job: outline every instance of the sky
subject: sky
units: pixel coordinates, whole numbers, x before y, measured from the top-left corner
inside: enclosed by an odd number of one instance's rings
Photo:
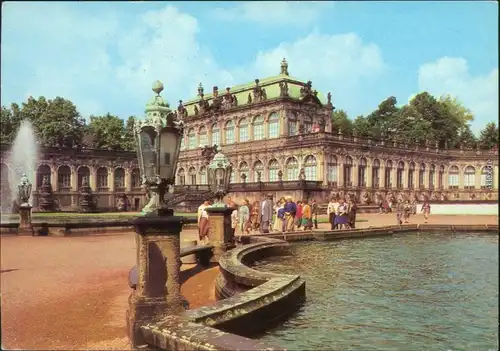
[[[22,103],[30,96],[63,97],[73,101],[83,116],[111,113],[125,119],[131,115],[144,115],[144,104],[154,95],[150,88],[155,80],[161,80],[166,88],[162,94],[175,108],[180,100],[187,101],[196,97],[198,84],[202,83],[208,93],[216,84],[220,89],[279,74],[281,59],[287,57],[290,75],[304,81],[311,80],[314,88],[324,94],[331,91],[333,104],[353,118],[370,113],[387,97],[394,95],[402,106],[418,92],[427,91],[437,97],[443,94],[452,94],[476,115],[471,127],[476,134],[488,122],[498,120],[498,7],[497,1],[445,2],[418,1],[384,2],[368,1],[346,2],[109,2],[84,2],[2,2],[1,61],[1,104]]]

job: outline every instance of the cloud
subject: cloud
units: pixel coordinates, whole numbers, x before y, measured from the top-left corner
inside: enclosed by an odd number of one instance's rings
[[[315,2],[311,1],[303,2],[279,1],[274,2],[250,1],[248,2],[242,2],[237,5],[227,8],[217,8],[212,11],[212,16],[216,19],[224,21],[240,22],[242,21],[255,22],[262,25],[273,26],[279,25],[304,26],[312,23],[324,13],[325,9],[332,8],[334,3],[326,2]]]
[[[498,67],[486,74],[473,76],[469,71],[468,63],[464,58],[442,57],[434,62],[426,63],[420,66],[419,70],[418,83],[420,91],[427,91],[436,96],[440,96],[444,94],[450,94],[460,100],[467,107],[471,109],[475,116],[475,120],[471,124],[473,130],[476,132],[483,128],[486,123],[498,119],[498,111],[499,105],[498,92]]]
[[[21,2],[9,4],[3,14],[2,32],[2,102],[23,101],[27,95],[53,97],[62,96],[73,101],[84,116],[111,112],[124,118],[132,114],[142,114],[144,103],[152,96],[151,83],[158,79],[164,82],[165,90],[163,94],[170,102],[172,107],[177,106],[177,99],[187,100],[195,96],[198,83],[202,82],[208,92],[214,84],[220,87],[231,86],[278,74],[282,57],[288,58],[290,75],[313,82],[313,87],[324,93],[331,90],[336,104],[342,108],[355,105],[363,97],[360,83],[380,75],[384,70],[384,64],[380,50],[374,43],[366,43],[354,33],[331,35],[315,32],[294,41],[284,42],[273,49],[259,52],[248,62],[232,67],[221,67],[211,53],[199,40],[200,24],[196,18],[170,5],[155,10],[145,11],[135,10],[127,16],[117,11],[105,11],[97,7],[111,5],[80,3],[44,3]],[[15,19],[22,15],[23,26]]]

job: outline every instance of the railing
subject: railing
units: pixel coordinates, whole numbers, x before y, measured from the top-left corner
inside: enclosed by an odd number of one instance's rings
[[[475,189],[475,188],[474,184],[473,186],[464,186],[464,189],[467,190],[471,190]]]
[[[459,186],[450,186],[452,185],[448,186],[448,189],[452,190],[455,189],[459,189]]]

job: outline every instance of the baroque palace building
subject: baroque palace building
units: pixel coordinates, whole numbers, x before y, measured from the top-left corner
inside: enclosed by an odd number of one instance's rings
[[[280,75],[225,89],[222,93],[214,86],[211,94],[206,94],[200,83],[197,97],[185,103],[180,102],[175,113],[186,122],[178,166],[174,194],[170,194],[169,203],[182,209],[194,209],[209,194],[207,166],[214,153],[213,145],[219,145],[234,165],[229,194],[238,202],[247,197],[250,201],[259,200],[262,194],[271,194],[276,198],[286,195],[299,199],[315,197],[319,202],[327,202],[331,195],[355,197],[362,205],[374,204],[388,196],[403,196],[422,200],[426,197],[433,201],[498,200],[498,151],[440,149],[435,145],[400,144],[387,140],[378,141],[342,135],[342,131],[334,131],[331,115],[334,109],[330,92],[325,97],[313,89],[311,81],[305,82],[289,76],[287,61],[282,59]],[[103,150],[47,148],[41,151],[33,188],[35,208],[44,176],[47,176],[60,209],[65,210],[77,208],[80,187],[84,178],[88,179],[100,210],[115,209],[118,198],[126,195],[135,210],[145,204],[145,195],[140,183],[140,175],[135,153]],[[9,151],[2,147],[1,176],[3,202],[7,201],[4,195],[15,180],[10,179]]]

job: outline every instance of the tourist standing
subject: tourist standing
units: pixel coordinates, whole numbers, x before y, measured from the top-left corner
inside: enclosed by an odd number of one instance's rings
[[[312,220],[314,224],[314,228],[317,229],[318,229],[318,220],[317,222],[318,210],[319,212],[317,201],[316,203],[315,199],[312,199],[311,204],[312,216]]]
[[[233,238],[235,236],[236,232],[236,228],[238,227],[239,219],[238,211],[237,207],[235,203],[231,201],[228,205],[230,208],[234,208],[234,209],[231,214],[231,224]]]
[[[431,209],[430,203],[427,201],[429,200],[425,200],[422,206],[421,211],[424,215],[424,222],[425,224],[426,222],[427,224]]]
[[[277,217],[281,225],[280,230],[281,232],[285,232],[286,230],[285,210],[286,201],[284,200],[283,199],[280,207],[278,210]]]
[[[294,230],[294,221],[297,209],[296,205],[293,201],[291,196],[287,196],[285,205],[284,210],[285,227],[287,232],[290,232]]]
[[[402,200],[400,199],[399,199],[396,205],[396,217],[398,225],[402,225],[402,219],[404,211],[404,205]]]
[[[348,207],[349,207],[348,212],[348,221],[350,228],[355,228],[356,216],[357,210],[357,206],[356,202],[350,199]]]
[[[200,208],[199,209],[199,242],[203,242],[204,244],[208,244],[209,225],[207,208],[211,206],[209,201],[205,201],[204,206]]]
[[[404,215],[404,223],[409,223],[410,216],[412,211],[412,207],[408,199],[404,203],[403,209]]]
[[[250,232],[250,207],[249,202],[246,198],[243,203],[240,207],[238,212],[239,216],[239,221],[240,229],[242,234],[249,234]]]
[[[339,199],[339,204],[336,211],[335,224],[335,228],[338,229],[346,229],[348,225],[348,207],[346,203],[345,205],[344,199]]]
[[[283,209],[284,207],[284,200],[282,199],[280,199],[275,205],[274,207],[275,217],[272,230],[275,231],[279,232],[282,231],[283,227],[282,215],[281,218],[279,214],[280,209]]]
[[[329,222],[331,226],[331,230],[334,230],[335,226],[335,218],[336,214],[335,209],[335,198],[332,197],[327,207],[327,214]]]
[[[338,229],[338,225],[336,220],[335,219],[337,217],[338,213],[338,209],[340,205],[340,199],[336,198],[333,205],[334,212],[334,229]]]
[[[299,230],[302,224],[303,209],[303,205],[302,201],[297,201],[297,209],[295,217],[295,225]]]
[[[272,220],[273,214],[272,196],[270,195],[269,195],[262,201],[261,206],[261,228],[263,233],[269,233],[270,224]]]
[[[250,209],[250,216],[251,230],[254,231],[258,231],[260,226],[260,205],[258,201],[255,201]]]
[[[313,223],[312,222],[312,211],[311,207],[307,201],[303,201],[302,214],[302,222],[304,230],[312,230]]]

